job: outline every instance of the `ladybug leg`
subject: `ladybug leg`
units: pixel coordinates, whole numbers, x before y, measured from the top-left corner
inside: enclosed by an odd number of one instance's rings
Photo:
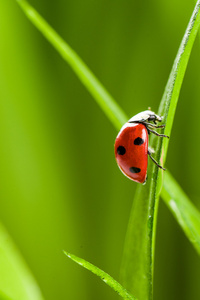
[[[150,132],[148,127],[146,125],[146,127],[148,134],[149,136],[150,134]]]
[[[146,178],[145,181],[141,184],[145,185],[146,184],[148,175],[146,175]]]
[[[148,148],[148,154],[153,162],[161,169],[163,170],[167,170],[160,165],[158,163],[151,155],[151,150],[150,152]]]
[[[164,128],[165,126],[165,124],[161,125],[153,126],[155,128]]]
[[[155,128],[163,128],[166,126],[164,125],[159,125],[155,124],[157,123],[153,124],[147,122],[143,122],[144,124],[150,127]]]
[[[159,134],[159,133],[147,127],[148,128],[147,131],[150,132],[151,132],[156,135],[161,137],[165,137],[169,138],[169,136],[163,134]]]

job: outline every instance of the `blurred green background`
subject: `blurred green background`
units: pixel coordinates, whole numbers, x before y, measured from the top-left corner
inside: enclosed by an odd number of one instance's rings
[[[115,299],[119,297],[95,276],[74,263],[63,254],[63,249],[86,259],[118,279],[125,235],[133,198],[137,184],[124,177],[115,163],[113,146],[117,132],[68,66],[25,16],[14,0],[0,0],[0,181],[0,214],[1,220],[14,240],[35,277],[45,298],[49,300],[62,299]],[[41,0],[31,0],[31,3],[38,11],[83,59],[130,117],[150,106],[153,110],[157,110],[175,56],[194,7],[194,1],[178,0],[128,1],[60,0],[55,1]],[[200,209],[199,158],[200,60],[199,36],[195,44],[183,84],[170,143],[169,152],[166,166],[172,173],[196,206]],[[155,268],[155,299],[200,299],[200,259],[161,200],[158,221]]]

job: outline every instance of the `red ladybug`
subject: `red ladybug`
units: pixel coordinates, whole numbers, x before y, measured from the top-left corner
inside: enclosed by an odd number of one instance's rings
[[[143,184],[146,182],[147,174],[148,155],[159,168],[166,170],[161,166],[159,165],[151,155],[153,152],[148,146],[148,136],[151,132],[156,135],[162,137],[169,137],[163,134],[159,134],[151,128],[162,128],[166,125],[156,125],[157,123],[162,121],[162,117],[158,116],[153,111],[147,110],[136,115],[129,120],[121,129],[116,139],[115,144],[115,156],[119,167],[126,177],[132,180]],[[150,123],[152,120],[154,124]]]

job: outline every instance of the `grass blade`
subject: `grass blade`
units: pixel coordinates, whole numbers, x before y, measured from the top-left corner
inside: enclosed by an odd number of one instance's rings
[[[162,187],[162,171],[158,170],[157,166],[150,164],[148,172],[150,179],[145,186],[139,186],[136,193],[130,219],[125,246],[123,263],[122,266],[122,276],[125,287],[132,292],[133,290],[136,297],[143,300],[152,299],[153,295],[153,274],[155,237],[159,195]],[[158,114],[164,117],[163,121],[166,123],[165,134],[169,135],[171,131],[177,103],[183,79],[194,41],[200,24],[200,14],[199,10],[200,6],[200,2],[198,0],[182,41],[175,60],[172,69],[160,106]],[[161,161],[165,162],[168,145],[168,141],[166,138],[162,144],[162,139],[152,137],[151,142],[151,146],[156,150],[155,157],[157,161],[160,161],[161,153],[163,157]]]
[[[55,48],[60,54],[63,58],[71,67],[76,74],[91,94],[107,116],[116,128],[120,129],[123,124],[127,121],[127,117],[118,105],[107,91],[99,81],[75,52],[56,32],[38,13],[27,1],[23,0],[16,0],[22,9],[29,19]]]
[[[165,175],[164,182],[161,194],[161,196],[179,224],[192,244],[195,248],[200,255],[200,213],[190,201],[186,195],[181,188],[173,178],[168,171]]]
[[[137,299],[130,294],[129,294],[126,289],[125,289],[115,280],[109,275],[102,270],[92,264],[88,262],[83,259],[71,254],[64,251],[65,254],[71,259],[77,263],[93,273],[99,277],[109,286],[115,291],[123,298],[128,300],[135,300]]]
[[[32,300],[43,300],[41,292],[35,280],[27,267],[18,251],[12,242],[4,227],[0,223],[0,266],[1,264],[0,273],[0,299],[9,299]]]
[[[165,130],[165,134],[170,135],[173,123],[176,108],[180,91],[184,76],[185,72],[193,45],[195,39],[199,28],[200,20],[200,15],[199,11],[200,7],[200,1],[196,1],[196,5],[189,23],[182,41],[175,60],[173,66],[163,97],[159,109],[159,114],[164,116],[163,120],[166,125]],[[163,145],[163,164],[166,159],[169,140],[165,139]]]
[[[123,271],[124,280],[129,288],[135,291],[135,286],[138,291],[138,294],[141,299],[151,299],[152,295],[153,260],[156,222],[158,202],[158,198],[162,184],[161,172],[155,167],[151,166],[148,173],[152,179],[145,187],[140,186],[137,191],[128,232],[125,250],[125,255]],[[25,0],[16,0],[32,23],[36,26],[61,55],[70,65],[79,78],[93,96],[97,102],[114,125],[118,129],[127,121],[127,117],[109,94],[84,63],[80,58],[69,46]],[[165,134],[170,134],[172,126],[176,107],[180,90],[192,47],[199,25],[199,0],[196,6],[175,60],[163,97],[158,114],[164,116],[164,122],[166,123]],[[153,139],[151,142],[156,150],[156,154],[155,158],[159,161],[161,157],[161,149],[164,149],[163,162],[165,162],[168,145],[168,140],[160,141]]]
[[[16,300],[13,298],[11,298],[6,295],[2,292],[0,290],[0,300]]]

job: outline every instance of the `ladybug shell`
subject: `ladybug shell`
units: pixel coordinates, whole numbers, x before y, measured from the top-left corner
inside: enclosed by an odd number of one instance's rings
[[[138,123],[126,123],[122,128],[119,133],[116,139],[115,144],[115,155],[118,165],[121,170],[128,178],[132,180],[140,183],[144,183],[146,179],[147,174],[148,154],[148,133],[146,128],[144,124]]]

